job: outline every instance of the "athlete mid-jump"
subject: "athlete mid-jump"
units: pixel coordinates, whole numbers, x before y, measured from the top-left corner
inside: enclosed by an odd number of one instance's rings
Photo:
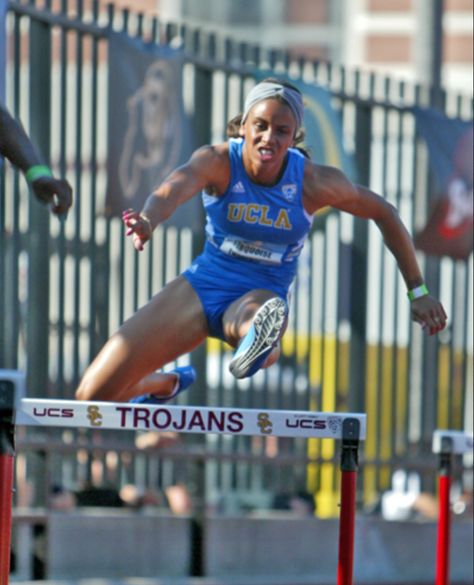
[[[269,78],[255,86],[247,96],[243,114],[230,124],[229,140],[225,143],[199,148],[184,165],[176,169],[146,200],[141,212],[130,209],[124,212],[123,219],[136,249],[141,251],[152,236],[153,230],[171,215],[177,207],[201,192],[207,216],[205,248],[189,268],[160,291],[112,336],[87,370],[77,391],[77,398],[85,400],[117,400],[156,401],[170,399],[194,380],[194,371],[190,367],[167,373],[155,371],[200,345],[208,336],[224,340],[236,349],[229,368],[236,378],[244,378],[277,361],[288,315],[287,294],[296,274],[299,255],[310,230],[313,216],[318,209],[329,206],[376,222],[387,246],[395,257],[408,290],[413,318],[431,335],[445,328],[446,315],[441,303],[429,294],[418,265],[412,241],[395,208],[384,199],[367,188],[352,184],[340,170],[312,163],[296,146],[300,140],[304,113],[302,95],[293,85]]]

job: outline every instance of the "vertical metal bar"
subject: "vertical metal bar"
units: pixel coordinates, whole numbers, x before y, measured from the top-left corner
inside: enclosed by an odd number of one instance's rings
[[[446,347],[443,342],[439,342],[437,355],[438,359],[438,363],[444,359],[446,359],[445,352],[449,354],[447,366],[448,370],[447,376],[450,381],[449,386],[449,391],[444,385],[442,381],[438,381],[437,392],[437,428],[460,428],[462,426],[453,424],[454,405],[461,389],[461,381],[459,378],[459,371],[456,367],[456,348],[459,338],[464,332],[469,325],[466,318],[461,320],[456,319],[457,307],[459,303],[458,293],[465,290],[465,285],[460,278],[461,274],[457,268],[456,263],[452,261],[451,264],[452,275],[451,290],[451,306],[446,309],[451,318],[449,343]],[[446,417],[445,422],[441,425],[441,417],[444,412]],[[467,311],[462,314],[467,316]],[[440,366],[437,371],[440,372]]]
[[[351,295],[350,321],[351,327],[350,363],[351,397],[351,411],[360,411],[368,409],[370,431],[366,445],[366,453],[368,458],[375,457],[378,449],[377,432],[377,418],[375,414],[376,405],[368,394],[370,387],[368,383],[368,374],[374,374],[367,369],[370,355],[367,350],[367,287],[368,269],[367,265],[368,245],[368,226],[366,221],[355,218],[353,225],[353,237],[350,279]],[[355,159],[359,182],[364,185],[370,185],[372,141],[372,109],[369,103],[356,103],[355,122]],[[364,471],[364,493],[371,497],[373,488],[375,484],[376,470],[373,466],[367,466]],[[360,72],[356,72],[355,79],[355,92],[360,95],[361,91],[361,80]],[[373,98],[374,92],[375,76],[371,75],[369,81],[369,98]]]
[[[89,169],[90,179],[90,207],[89,211],[90,239],[90,251],[88,260],[90,264],[89,298],[90,308],[90,314],[88,326],[89,354],[89,362],[93,359],[107,336],[106,328],[103,324],[107,314],[106,307],[106,294],[107,288],[105,284],[108,278],[108,272],[103,257],[104,248],[102,244],[99,250],[96,240],[96,227],[97,221],[96,217],[97,203],[97,137],[98,115],[98,51],[99,41],[97,37],[91,36],[92,49],[91,54],[91,92],[90,96],[91,120]],[[99,5],[96,0],[92,6],[92,16],[95,23],[98,19]],[[96,323],[99,324],[99,335],[96,335]],[[104,285],[98,286],[98,281]]]
[[[435,389],[438,390],[438,369],[432,365],[438,364],[439,350],[439,339],[437,335],[425,338],[423,350],[423,408],[422,431],[423,440],[428,444],[430,440],[433,429],[436,428],[437,414],[437,402]],[[426,283],[431,293],[434,297],[439,297],[440,287],[440,259],[427,255],[424,273]],[[431,96],[430,94],[431,105],[440,109],[444,109],[444,92],[439,88],[432,86]],[[435,193],[434,180],[431,172],[428,168],[428,176],[429,194]]]
[[[195,111],[198,114],[193,118],[195,119],[194,132],[197,144],[209,144],[211,140],[212,108],[212,73],[208,70],[202,68],[196,67],[195,71],[194,88]],[[206,404],[207,399],[206,392],[206,359],[204,346],[193,353],[193,361],[198,373],[198,378],[195,385],[196,386],[195,397],[197,404]],[[200,232],[197,234],[193,234],[193,248],[192,252],[193,258],[197,256],[203,248],[204,244],[204,234]],[[202,54],[203,37],[199,30],[194,31],[193,53],[197,56]],[[215,54],[208,54],[207,57],[215,58]]]
[[[144,14],[140,12],[137,16],[137,27],[136,36],[140,38],[143,38],[144,34]]]
[[[205,522],[207,489],[206,484],[206,465],[205,460],[200,460],[195,464],[192,482],[195,488],[196,502],[195,513],[192,524],[192,555],[190,571],[192,576],[203,576],[205,569],[206,557],[205,544]],[[198,144],[207,144],[211,142],[213,79],[211,71],[196,66],[194,78],[194,102],[196,115],[195,120],[194,133]],[[195,398],[197,404],[206,404],[207,400],[206,359],[205,347],[203,346],[192,353],[192,361],[197,371],[197,378],[195,388]],[[215,50],[215,46],[206,43],[203,34],[197,30],[193,33],[193,44],[192,51],[194,55],[209,58],[215,58],[215,54],[210,52]],[[193,234],[193,248],[192,252],[194,257],[202,250],[204,243],[204,235],[202,231],[197,234]],[[196,442],[201,444],[207,439],[196,436]],[[207,44],[207,51],[202,50]]]
[[[2,314],[4,327],[4,339],[1,344],[3,356],[2,364],[6,367],[16,368],[18,359],[18,346],[21,318],[18,289],[19,277],[19,256],[22,249],[21,234],[19,224],[20,196],[19,171],[15,169],[13,173],[13,194],[12,225],[11,234],[5,229],[4,262],[5,276],[2,280],[2,293],[4,297],[5,309]],[[13,32],[13,60],[14,64],[13,75],[13,115],[18,118],[20,109],[21,87],[20,78],[21,56],[21,48],[20,17],[15,14]]]
[[[81,236],[82,199],[81,195],[82,185],[82,93],[82,64],[83,56],[82,33],[76,31],[76,98],[75,127],[74,129],[76,138],[75,143],[75,154],[74,158],[75,176],[75,216],[74,253],[75,260],[74,265],[74,310],[73,333],[74,337],[73,348],[73,379],[75,386],[78,382],[80,373],[80,342],[81,338],[80,319],[81,269],[81,259],[83,254]],[[82,21],[83,13],[83,0],[77,0],[77,19]]]
[[[159,29],[160,29],[159,25],[159,21],[157,17],[153,16],[151,24],[151,34],[150,32],[151,41],[157,44],[160,42],[159,33]]]
[[[120,268],[118,274],[118,292],[119,296],[118,307],[118,321],[120,325],[125,319],[125,259],[126,251],[125,232],[123,224],[120,225],[121,236],[119,242],[119,253],[118,255],[120,264]],[[110,230],[113,219],[108,219],[108,232],[109,252],[112,247]]]
[[[431,6],[432,40],[432,52],[430,76],[430,105],[442,111],[444,111],[446,96],[441,84],[442,70],[443,35],[442,24],[444,5],[444,0],[434,0]],[[436,426],[436,401],[434,389],[438,389],[437,376],[437,368],[433,368],[431,364],[437,364],[439,355],[439,342],[437,336],[426,339],[423,354],[424,367],[423,408],[423,438],[429,442],[432,431]],[[440,265],[439,259],[427,256],[425,270],[425,280],[430,291],[435,297],[439,297],[439,287]],[[434,193],[433,182],[430,174],[430,193]]]
[[[352,252],[352,262],[351,277],[352,299],[350,315],[351,327],[351,363],[350,370],[352,405],[355,410],[359,410],[364,404],[366,345],[366,322],[367,284],[367,263],[368,229],[367,222],[356,218],[354,222],[354,230]],[[361,184],[370,185],[370,156],[372,144],[372,113],[370,104],[361,102],[356,107],[356,118],[355,155],[358,172],[358,179]],[[371,88],[371,97],[373,94],[373,88]],[[360,81],[356,80],[357,87]]]
[[[418,202],[416,196],[418,192],[417,188],[417,183],[419,160],[419,151],[416,134],[416,121],[414,120],[414,124],[412,138],[414,143],[412,172],[411,183],[413,194],[413,200],[411,210],[411,225],[415,227],[415,222],[417,211]],[[412,372],[414,368],[419,368],[419,365],[414,365],[414,341],[412,333],[414,327],[412,326],[409,333],[409,347],[410,349],[407,360],[407,377],[406,384],[408,389],[411,385],[412,377]],[[414,427],[416,424],[421,425],[421,419],[414,423],[410,422],[414,419],[413,407],[413,402],[408,401],[410,394],[408,394],[407,410],[407,414],[404,431],[408,442],[412,440],[414,432]],[[416,84],[414,88],[414,105],[421,105],[421,88],[420,84]],[[411,389],[411,392],[418,391],[418,389]]]
[[[245,57],[247,50],[247,44],[244,42],[240,42],[236,45],[237,58],[241,68],[243,68],[245,61]],[[244,87],[246,78],[242,75],[240,76],[239,93],[239,104],[241,107],[243,112],[243,105],[245,97],[245,91]]]
[[[391,450],[391,433],[394,429],[391,425],[391,405],[393,393],[392,378],[387,376],[393,368],[393,349],[385,346],[383,327],[385,322],[388,309],[384,304],[390,291],[386,290],[388,286],[387,281],[384,277],[388,261],[388,250],[384,248],[381,255],[380,272],[380,297],[379,318],[378,353],[380,361],[380,366],[378,370],[378,410],[377,415],[380,422],[378,444],[381,463],[377,479],[377,485],[378,491],[389,488],[389,468],[387,464],[390,460]],[[391,154],[390,117],[391,113],[389,106],[383,106],[383,129],[382,138],[383,146],[382,173],[383,197],[387,198],[390,187],[389,174],[390,174],[389,163],[393,159]],[[386,76],[383,80],[382,96],[391,98],[391,79]],[[394,344],[394,338],[389,341]]]
[[[450,428],[462,428],[464,423],[463,418],[466,408],[466,402],[467,394],[466,390],[468,382],[468,369],[470,365],[467,354],[467,350],[469,342],[469,319],[463,319],[461,324],[462,328],[462,336],[459,336],[462,340],[458,346],[455,341],[455,335],[451,332],[450,346],[451,362],[450,364],[451,372],[458,372],[457,379],[454,383],[459,388],[454,388],[455,392],[461,392],[461,395],[456,402],[457,394],[450,392],[453,397],[454,405],[456,409],[450,422]],[[463,292],[462,301],[463,309],[461,314],[466,316],[469,315],[469,283],[473,281],[469,277],[469,262],[459,263],[453,261],[454,267],[454,275],[457,271],[461,277],[462,275],[461,284]],[[456,106],[456,113],[458,117],[462,118],[462,102],[459,95]],[[456,291],[452,290],[452,298],[456,299]],[[465,352],[460,349],[465,347]],[[454,282],[457,284],[457,277]],[[454,311],[450,314],[454,315]]]
[[[111,241],[111,218],[106,218],[104,250],[104,255],[106,267],[107,278],[106,283],[108,289],[110,282],[110,254],[112,246]],[[111,3],[107,5],[107,21],[106,28],[113,31],[113,26],[115,14],[115,5]],[[108,336],[109,332],[110,302],[108,292],[107,294],[106,314],[104,317],[104,337]],[[119,283],[119,288],[118,295],[119,299],[118,304],[120,314],[120,309],[123,305],[123,288]],[[124,242],[122,237],[122,242],[120,248],[120,258],[123,258],[122,254]],[[121,269],[119,279],[123,279],[123,271]],[[107,49],[109,50],[108,44]]]
[[[406,380],[402,379],[402,374],[406,372],[407,358],[407,350],[404,345],[400,345],[398,337],[396,333],[397,330],[396,325],[399,319],[398,310],[398,303],[397,300],[395,304],[394,319],[395,343],[394,352],[393,387],[394,388],[392,408],[393,414],[392,423],[394,431],[392,434],[392,452],[401,455],[405,450],[407,439],[404,429],[404,424],[407,414],[407,387]],[[403,112],[398,112],[397,146],[397,197],[396,195],[397,208],[401,205],[403,194],[402,176],[404,147],[404,120],[405,116]],[[406,82],[400,82],[399,87],[399,98],[404,104],[406,97]],[[396,286],[395,296],[397,296],[398,285],[401,277],[398,272],[395,280]]]
[[[48,371],[49,313],[49,210],[31,196],[30,201],[28,283],[28,328],[27,351],[28,357],[27,388],[36,388],[45,396],[48,391]],[[50,155],[51,95],[51,68],[50,64],[51,52],[51,39],[49,25],[31,19],[30,24],[30,51],[29,55],[30,69],[30,134],[33,141],[38,147],[44,158],[48,160]]]
[[[229,119],[229,89],[231,77],[229,73],[224,70],[222,74],[223,76],[223,91],[221,96],[222,104],[222,126],[224,130],[222,139],[227,140],[227,126]],[[223,344],[219,343],[219,350],[218,365],[220,377],[216,393],[216,397],[219,404],[225,404],[226,388],[225,390],[222,377],[223,369],[223,359],[224,353]],[[229,464],[218,459],[214,465],[216,471],[217,482],[216,489],[222,489],[223,479],[225,472]],[[230,63],[232,58],[232,41],[228,37],[224,37],[222,45],[222,59],[224,64]],[[215,450],[221,452],[227,451],[228,445],[222,435],[217,435],[215,441]]]
[[[286,75],[287,73],[288,75],[289,71],[291,65],[292,57],[290,52],[286,50],[283,53],[283,62]]]
[[[224,103],[223,113],[224,119],[225,128],[229,119],[229,91],[230,75],[226,72],[224,75],[224,95],[223,97]],[[230,63],[232,56],[232,41],[228,38],[224,38],[223,59],[225,64]]]
[[[121,12],[122,18],[122,31],[128,33],[130,32],[130,10],[127,8],[123,8]]]
[[[176,33],[177,29],[177,27],[175,23],[167,22],[165,26],[165,43],[169,45],[173,39]]]
[[[433,0],[431,5],[432,15],[432,42],[431,46],[432,52],[430,77],[433,93],[433,102],[435,106],[441,107],[444,101],[444,92],[442,88],[442,74],[443,52],[443,24],[444,0]]]
[[[57,293],[58,299],[58,316],[57,331],[58,339],[57,372],[57,378],[56,382],[58,388],[64,388],[65,372],[65,301],[66,289],[65,285],[66,245],[65,227],[63,222],[61,222],[59,235],[56,242],[58,254],[58,289]],[[68,67],[67,32],[65,28],[62,28],[60,38],[61,49],[60,50],[60,91],[59,134],[60,155],[59,164],[59,168],[61,176],[65,176],[67,171],[67,150],[66,146],[67,126],[67,114],[68,90],[67,75]],[[68,0],[62,0],[61,7],[61,12],[67,15],[68,7]]]
[[[388,406],[390,414],[388,418],[390,432],[386,439],[389,453],[390,477],[393,470],[391,462],[396,451],[395,441],[397,434],[397,406],[396,402],[397,394],[397,388],[396,383],[397,379],[398,359],[398,337],[397,333],[398,309],[397,297],[399,273],[395,271],[393,286],[393,306],[391,312],[391,326],[393,333],[388,350],[391,367],[389,380],[390,390],[390,395],[388,398]],[[400,140],[401,132],[401,121],[402,117],[400,113],[394,110],[391,114],[396,117],[397,124],[395,142],[394,147],[396,150],[393,157],[393,163],[395,166],[395,181],[394,204],[398,210],[400,200],[401,152],[401,144]],[[400,88],[397,82],[398,96]]]
[[[462,388],[464,388],[460,408],[462,413],[466,412],[467,396],[466,389],[468,385],[470,361],[467,356],[467,350],[469,342],[469,325],[467,319],[464,328],[462,343],[462,347],[464,350],[462,353],[462,368],[461,372],[462,380]],[[465,292],[463,302],[463,315],[469,315],[469,303],[470,303],[468,283],[472,281],[472,274],[470,274],[470,266],[468,262],[465,262],[462,268],[463,270],[465,286],[464,290]],[[462,118],[462,103],[461,96],[458,96],[457,111],[458,116]],[[471,108],[471,119],[472,117],[472,106]],[[452,427],[456,429],[460,427]],[[472,98],[471,100],[471,107],[472,105]]]

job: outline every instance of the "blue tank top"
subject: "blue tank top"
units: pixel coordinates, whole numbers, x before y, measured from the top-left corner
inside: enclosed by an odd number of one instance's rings
[[[260,265],[265,270],[271,267],[276,276],[284,282],[290,284],[296,273],[298,259],[312,224],[312,218],[304,209],[302,202],[302,190],[305,158],[297,149],[289,149],[284,174],[275,186],[262,186],[251,181],[244,168],[242,157],[243,139],[229,139],[229,154],[231,169],[230,181],[226,192],[219,196],[213,196],[206,193],[202,194],[206,215],[206,251],[222,256],[230,257]]]

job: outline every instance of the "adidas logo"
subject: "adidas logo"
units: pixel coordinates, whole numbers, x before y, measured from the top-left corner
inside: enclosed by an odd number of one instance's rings
[[[232,187],[231,191],[235,193],[244,193],[245,191],[245,189],[241,181],[239,181]]]

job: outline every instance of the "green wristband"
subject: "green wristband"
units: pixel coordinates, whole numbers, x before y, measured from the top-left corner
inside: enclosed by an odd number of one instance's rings
[[[429,294],[429,291],[426,285],[424,284],[423,284],[419,286],[412,289],[407,292],[408,297],[410,301],[420,298]]]
[[[29,168],[25,175],[27,182],[31,184],[31,183],[40,178],[45,177],[52,177],[53,175],[49,167],[44,165],[36,165]]]

